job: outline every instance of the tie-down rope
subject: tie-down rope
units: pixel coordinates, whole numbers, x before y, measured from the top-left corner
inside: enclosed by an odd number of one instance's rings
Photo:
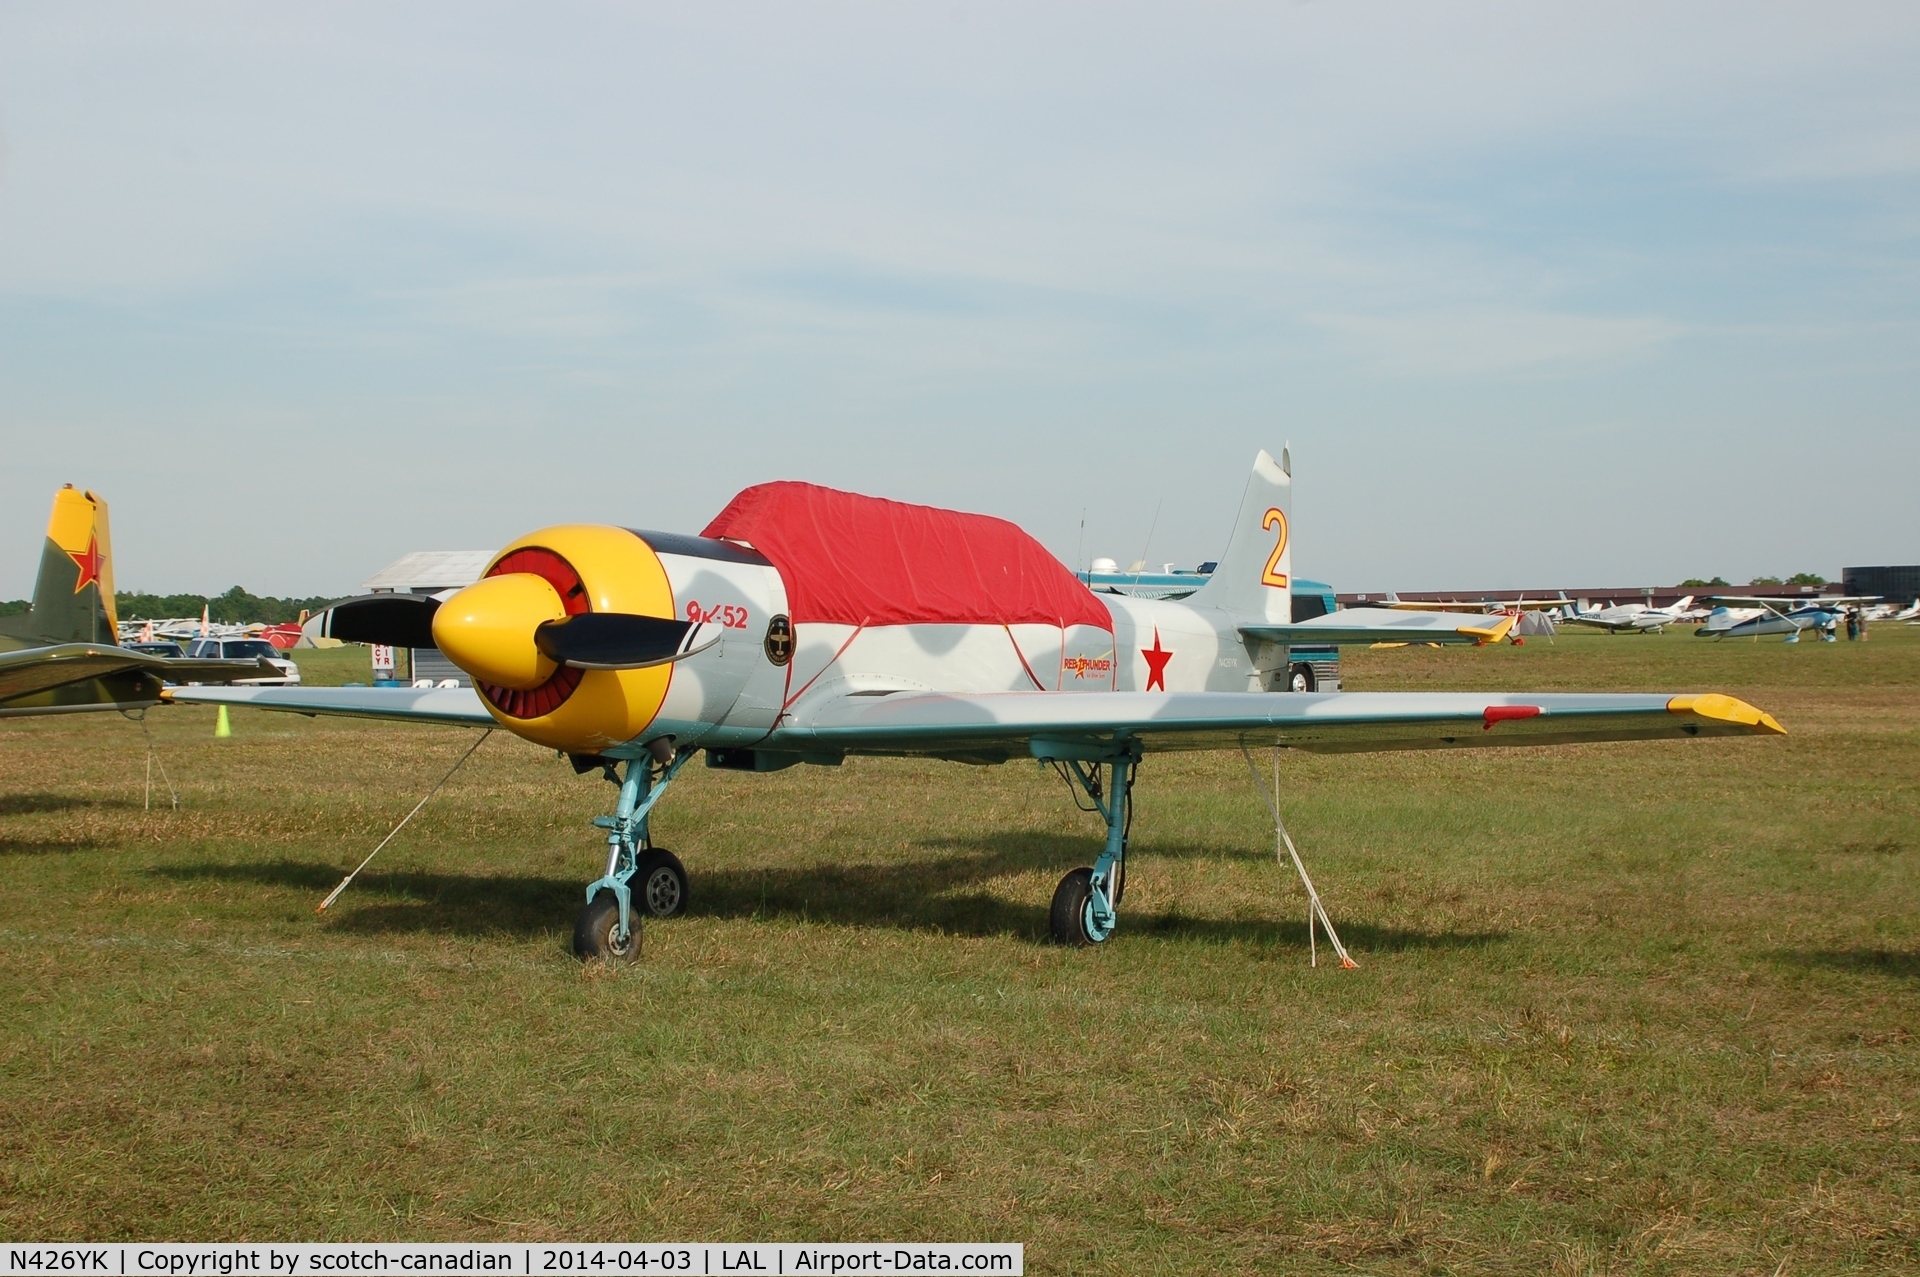
[[[151,810],[151,778],[155,762],[159,762],[162,778],[169,791],[172,809],[177,811],[180,805],[177,791],[174,787],[164,766],[164,760],[159,759],[150,731],[145,721],[145,712],[143,708],[136,719],[142,730],[147,749],[143,810]]]
[[[1284,825],[1279,808],[1279,747],[1274,748],[1274,774],[1272,795],[1268,794],[1243,739],[1240,749],[1247,763],[1251,780],[1267,805],[1276,825],[1276,858],[1278,862],[1282,845],[1291,858],[1307,893],[1309,901],[1308,918],[1310,950],[1310,965],[1317,966],[1317,950],[1315,940],[1315,920],[1323,926],[1341,960],[1341,969],[1356,969],[1358,965],[1344,948],[1308,874],[1305,865]]]
[[[390,832],[382,841],[316,908],[315,913],[324,912],[347,888],[353,880],[452,777],[495,730],[490,727],[482,735],[454,764],[442,778]]]

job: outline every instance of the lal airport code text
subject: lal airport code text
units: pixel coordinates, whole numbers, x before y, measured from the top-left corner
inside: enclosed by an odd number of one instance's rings
[[[1018,1243],[705,1243],[629,1244],[575,1243],[538,1245],[449,1243],[39,1244],[7,1246],[0,1277],[51,1277],[56,1274],[117,1277],[317,1277],[336,1274],[502,1274],[514,1277],[600,1277],[605,1274],[767,1277],[946,1273],[1022,1277],[1025,1247]]]

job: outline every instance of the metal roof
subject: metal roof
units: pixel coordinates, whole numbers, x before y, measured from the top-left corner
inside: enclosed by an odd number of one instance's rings
[[[362,591],[369,593],[390,591],[397,592],[427,593],[470,585],[479,579],[495,553],[488,550],[472,551],[418,551],[407,554],[373,575],[362,584]]]

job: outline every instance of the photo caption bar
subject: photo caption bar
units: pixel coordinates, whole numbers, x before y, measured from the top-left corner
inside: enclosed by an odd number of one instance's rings
[[[49,1277],[53,1274],[80,1274],[107,1277],[330,1277],[337,1274],[503,1274],[518,1277],[685,1274],[784,1277],[803,1275],[960,1273],[1023,1277],[1023,1243],[568,1243],[537,1244],[475,1243],[216,1243],[8,1244],[0,1277]]]

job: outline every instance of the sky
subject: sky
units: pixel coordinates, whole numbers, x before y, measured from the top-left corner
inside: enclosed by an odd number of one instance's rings
[[[1293,450],[1295,571],[1352,590],[1651,584],[1920,561],[1920,8],[1910,4],[1630,3],[491,5],[39,4],[0,7],[0,599],[29,594],[53,489],[68,481],[109,499],[120,589],[337,596],[410,549],[486,549],[557,521],[697,532],[742,486],[782,477],[1012,518],[1069,563],[1097,555],[1190,565],[1219,554],[1256,450]]]

